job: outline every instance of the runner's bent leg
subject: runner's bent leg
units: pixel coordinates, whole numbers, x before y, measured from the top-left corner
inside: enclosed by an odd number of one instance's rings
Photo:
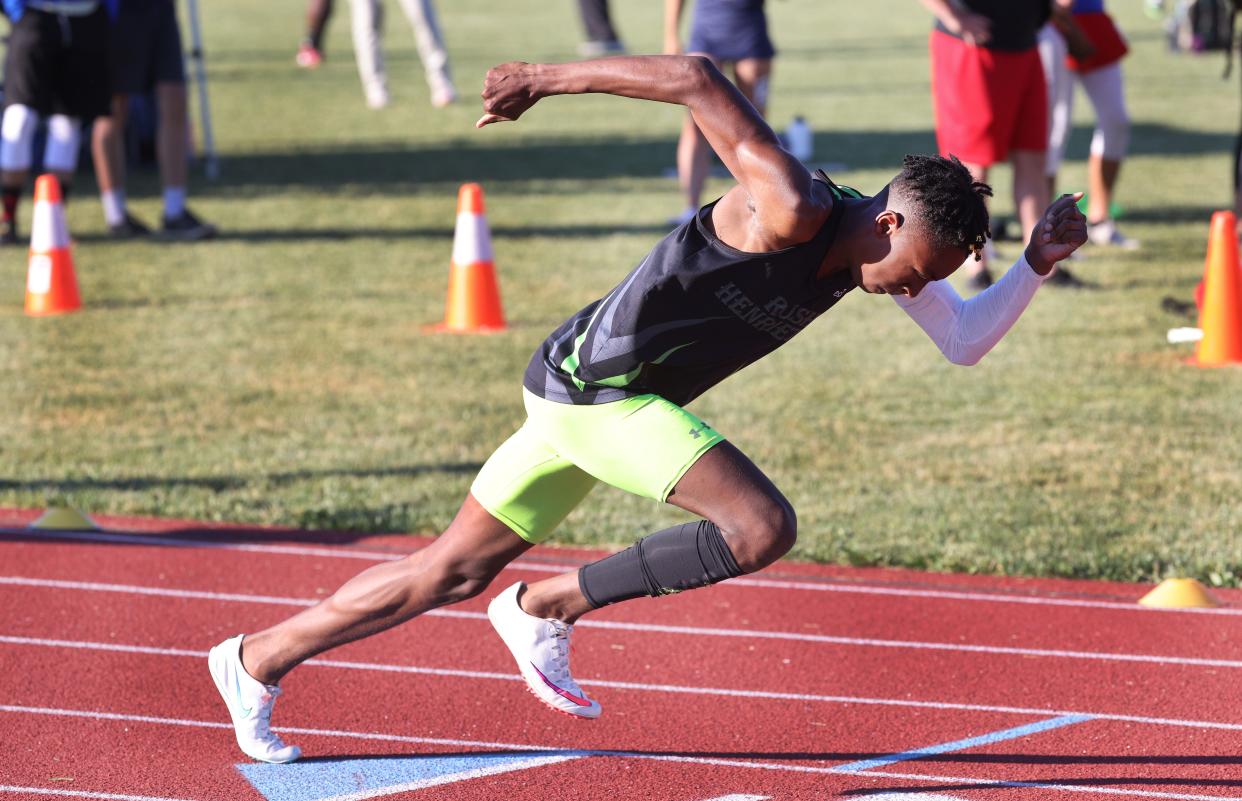
[[[725,440],[706,452],[684,474],[666,501],[705,518],[704,523],[716,529],[739,573],[751,573],[777,560],[791,548],[796,539],[796,518],[793,508],[771,481],[739,450]],[[677,564],[652,565],[642,555],[643,543],[659,539],[666,541],[686,533],[684,525],[651,535],[628,550],[588,565],[579,571],[532,583],[518,599],[523,610],[536,617],[553,618],[569,623],[595,608],[582,589],[581,581],[601,580],[605,588],[629,584],[628,590],[592,593],[601,606],[647,593],[636,589],[647,585],[644,574],[679,570]],[[722,579],[720,575],[695,583],[695,576],[686,576],[689,586],[704,586]],[[705,574],[711,574],[710,564],[717,561],[710,555],[704,557]],[[710,542],[715,537],[699,535],[698,543]],[[672,545],[664,551],[671,555],[680,548]]]
[[[432,544],[396,562],[385,563],[369,568],[344,584],[331,597],[273,627],[245,637],[242,652],[243,667],[256,679],[272,686],[295,666],[325,650],[383,631],[431,609],[464,600],[480,593],[503,567],[532,546],[490,514],[469,494],[451,525]]]

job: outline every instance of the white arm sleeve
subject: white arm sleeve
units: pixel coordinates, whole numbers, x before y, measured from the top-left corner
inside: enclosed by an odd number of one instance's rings
[[[1031,268],[1023,255],[993,286],[966,301],[944,280],[930,282],[915,298],[898,295],[892,296],[897,303],[924,331],[950,362],[961,365],[974,365],[1005,335],[1025,309],[1044,279]]]

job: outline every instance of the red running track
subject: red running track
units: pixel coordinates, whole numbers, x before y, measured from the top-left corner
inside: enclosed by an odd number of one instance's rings
[[[0,786],[0,798],[64,798],[309,801],[375,798],[438,799],[743,801],[869,797],[874,801],[973,799],[1242,799],[1242,592],[1219,592],[1227,606],[1217,610],[1151,611],[1133,603],[1148,589],[1137,585],[959,576],[783,563],[754,577],[670,598],[634,601],[584,619],[575,634],[574,675],[605,707],[600,721],[576,721],[546,710],[524,691],[510,658],[482,615],[489,598],[509,584],[570,570],[598,553],[541,547],[520,561],[481,597],[324,655],[290,674],[273,722],[307,756],[292,766],[259,765],[239,754],[205,666],[206,649],[225,637],[268,625],[323,597],[364,567],[423,546],[426,539],[363,537],[152,520],[106,519],[102,535],[27,531],[32,512],[0,511]]]

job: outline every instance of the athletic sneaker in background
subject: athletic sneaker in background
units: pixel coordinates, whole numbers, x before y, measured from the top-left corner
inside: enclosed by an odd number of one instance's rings
[[[318,67],[324,59],[323,39],[327,23],[333,11],[333,0],[309,0],[306,13],[306,34],[299,46],[294,62],[300,67],[307,69],[312,69]]]

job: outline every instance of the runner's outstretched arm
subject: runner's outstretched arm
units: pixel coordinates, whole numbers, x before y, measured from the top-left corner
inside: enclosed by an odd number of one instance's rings
[[[797,239],[822,221],[822,207],[832,201],[814,196],[809,170],[782,148],[776,135],[742,93],[705,58],[684,56],[629,56],[560,64],[505,63],[489,70],[482,94],[485,112],[475,127],[515,120],[544,97],[566,94],[600,93],[686,106],[718,156],[749,195],[759,224],[777,237]]]
[[[992,287],[965,301],[946,280],[933,281],[914,297],[894,295],[894,300],[924,331],[950,362],[961,365],[974,365],[992,349],[1016,322],[1056,263],[1067,258],[1086,241],[1086,219],[1076,205],[1083,193],[1062,196],[1049,206],[1021,258]]]

